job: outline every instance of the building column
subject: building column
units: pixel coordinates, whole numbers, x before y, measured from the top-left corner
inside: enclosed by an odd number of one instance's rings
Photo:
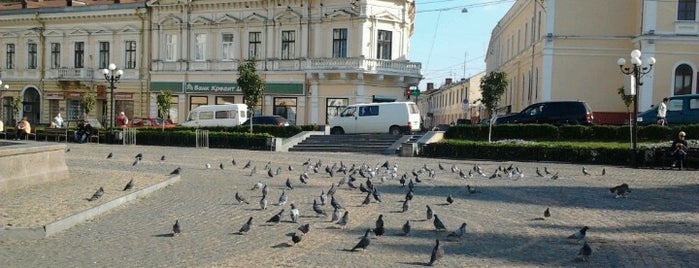
[[[311,116],[309,124],[318,124],[319,122],[319,82],[317,81],[312,81],[310,87],[310,112],[311,112],[310,116]]]

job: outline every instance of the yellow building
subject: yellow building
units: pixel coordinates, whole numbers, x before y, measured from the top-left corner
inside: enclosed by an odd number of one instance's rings
[[[31,124],[48,124],[59,112],[66,121],[83,118],[81,99],[87,94],[94,94],[96,101],[95,109],[89,112],[88,117],[96,119],[106,126],[110,124],[114,114],[123,111],[129,116],[140,115],[148,110],[148,90],[147,86],[149,55],[145,48],[148,43],[148,15],[144,1],[109,1],[28,1],[0,6],[0,79],[11,87],[2,91],[2,118],[5,122],[16,120],[10,105],[11,101],[17,98],[22,100],[20,116],[27,116]],[[110,85],[101,71],[113,63],[124,72],[112,97]],[[111,100],[114,100],[114,112],[111,107]]]
[[[152,55],[150,85],[151,95],[151,114],[155,114],[155,95],[162,90],[172,91],[174,104],[169,116],[176,122],[182,122],[188,111],[200,105],[230,103],[243,103],[243,95],[236,82],[238,64],[254,57],[257,61],[257,72],[266,82],[262,104],[254,114],[280,115],[298,124],[325,124],[347,104],[401,99],[405,88],[419,84],[421,64],[408,61],[409,39],[412,34],[415,9],[414,1],[358,0],[354,1],[336,0],[271,0],[233,1],[205,0],[199,1],[153,0],[148,2],[151,18]]]
[[[627,115],[627,109],[616,90],[625,85],[626,76],[622,74],[617,63],[618,58],[630,58],[629,53],[635,49],[640,49],[645,67],[651,55],[658,61],[644,78],[639,91],[639,111],[647,110],[667,96],[699,93],[697,78],[699,71],[699,45],[696,0],[659,1],[637,0],[611,1],[607,0],[518,0],[493,30],[486,58],[487,71],[499,70],[507,73],[510,85],[502,99],[500,112],[519,111],[531,103],[552,100],[585,100],[592,108],[597,123],[623,123]]]
[[[426,128],[432,128],[441,124],[455,124],[461,120],[469,120],[474,124],[479,123],[481,118],[487,116],[483,111],[483,107],[480,101],[481,95],[480,81],[485,73],[481,72],[471,77],[462,79],[456,82],[449,78],[446,79],[444,84],[435,90],[432,83],[428,83],[426,91],[418,98],[421,111],[425,120],[424,124]]]

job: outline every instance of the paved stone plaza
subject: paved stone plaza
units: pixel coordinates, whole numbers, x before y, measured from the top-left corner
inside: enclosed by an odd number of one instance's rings
[[[699,172],[602,166],[586,166],[593,176],[582,175],[582,165],[575,164],[434,159],[339,153],[294,153],[216,149],[80,144],[69,144],[70,152],[66,153],[68,168],[97,169],[108,171],[119,170],[142,173],[168,174],[178,166],[182,168],[181,181],[160,191],[45,239],[24,241],[0,241],[0,267],[365,267],[406,267],[427,265],[435,239],[443,240],[463,222],[469,224],[462,240],[444,242],[445,255],[437,267],[476,267],[579,266],[604,267],[699,267]],[[342,162],[347,165],[366,163],[373,167],[387,160],[398,165],[398,177],[424,166],[438,171],[434,180],[422,173],[409,211],[400,213],[407,189],[389,175],[384,183],[379,182],[383,171],[372,180],[382,194],[383,202],[361,206],[366,195],[343,184],[335,195],[350,213],[350,221],[345,229],[329,221],[330,217],[317,217],[311,208],[314,199],[345,175],[337,174],[332,178],[323,171],[326,165]],[[480,176],[463,179],[449,170],[452,165],[467,171],[478,165],[489,175],[499,166],[507,167],[511,164],[525,172],[524,178],[502,176],[494,179]],[[374,238],[365,252],[349,252],[367,228],[372,228],[379,213],[384,215],[386,235]],[[290,236],[300,224],[291,223],[288,212],[292,201],[301,211],[300,223],[311,223],[311,230],[298,245],[289,248]],[[588,263],[575,260],[582,243],[565,239],[583,226],[590,226],[586,237],[593,251]],[[323,160],[319,173],[309,172],[309,184],[301,184],[298,177],[304,168],[300,165],[309,158],[313,162]],[[448,232],[435,232],[431,221],[425,220],[425,205],[430,205],[447,227]],[[269,209],[259,210],[260,190],[249,190],[259,181],[270,185]],[[615,198],[608,188],[627,182],[633,192],[627,198]],[[275,206],[287,178],[295,185],[294,190],[287,190],[289,201],[285,206]],[[235,233],[251,215],[254,219],[252,230],[243,236]],[[536,167],[560,174],[557,180],[535,175]],[[269,160],[274,171],[281,166],[281,174],[269,179],[264,167]],[[281,223],[268,225],[265,221],[285,208]],[[236,191],[249,198],[251,205],[239,205],[234,198]],[[183,234],[170,238],[173,223],[179,219]],[[408,220],[412,223],[410,236],[402,236],[401,226]],[[143,152],[143,161],[133,167],[133,156]],[[248,159],[258,171],[251,176],[251,168],[242,169]],[[550,207],[551,218],[536,220]],[[475,187],[480,193],[468,194],[466,184]],[[445,197],[451,193],[456,202],[448,206]],[[357,175],[356,186],[367,180]],[[323,208],[331,215],[332,207],[327,203]],[[115,155],[112,159],[104,159],[110,151]],[[73,198],[84,199],[90,192]],[[439,162],[447,169],[439,171]],[[28,208],[38,204],[26,204]]]

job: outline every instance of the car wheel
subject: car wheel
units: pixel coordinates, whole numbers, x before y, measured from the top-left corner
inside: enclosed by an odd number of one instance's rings
[[[340,127],[334,127],[333,129],[332,127],[330,134],[333,135],[340,135],[344,134],[344,130]]]
[[[391,128],[390,126],[389,133],[392,135],[400,135],[401,133],[400,128],[396,126],[392,126]]]

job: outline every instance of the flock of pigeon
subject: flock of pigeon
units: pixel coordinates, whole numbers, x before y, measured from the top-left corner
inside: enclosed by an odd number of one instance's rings
[[[383,203],[381,191],[374,181],[380,181],[383,187],[392,187],[382,183],[394,180],[399,183],[398,187],[405,189],[405,195],[400,208],[397,212],[404,213],[411,209],[411,202],[415,197],[418,186],[424,179],[434,179],[438,172],[455,174],[462,179],[472,178],[476,176],[492,179],[507,177],[514,180],[526,177],[518,167],[504,167],[500,166],[489,175],[479,165],[474,165],[472,169],[463,170],[453,164],[449,169],[440,162],[435,170],[424,165],[418,170],[414,169],[400,175],[397,163],[391,164],[387,161],[373,166],[365,164],[348,166],[341,162],[323,167],[322,160],[313,163],[310,158],[300,165],[304,168],[297,177],[300,183],[307,185],[312,176],[316,176],[341,177],[337,183],[332,183],[327,191],[323,189],[317,199],[313,199],[312,211],[316,217],[329,217],[324,205],[329,204],[332,209],[329,221],[336,224],[339,229],[344,229],[351,220],[350,213],[335,194],[338,189],[358,190],[366,195],[360,205],[365,206],[372,202]],[[373,228],[367,228],[360,240],[348,251],[367,250],[373,238],[385,235],[384,215],[380,213]],[[576,260],[587,261],[592,251],[586,239],[586,233],[590,227],[585,226],[567,238],[585,242],[576,256]],[[250,188],[251,192],[260,190],[261,196],[258,202],[260,211],[268,210],[270,185],[259,181]],[[435,231],[442,232],[448,229],[430,206],[426,205],[425,220],[431,220]],[[286,243],[290,246],[300,243],[312,228],[309,222],[298,226],[299,233],[291,233],[291,243]],[[433,265],[445,256],[443,244],[438,237],[433,247],[428,265]],[[289,192],[295,189],[291,179],[287,178],[282,191],[275,205],[284,207],[289,199]],[[467,223],[464,222],[455,230],[447,234],[442,240],[459,241],[466,233]],[[630,190],[627,183],[610,188],[615,198],[626,197]],[[255,227],[254,216],[250,216],[237,231],[242,236]],[[559,178],[558,172],[553,173],[544,167],[543,172],[537,167],[535,171],[536,176],[555,180]],[[289,217],[291,222],[299,224],[300,212],[296,204],[290,203]],[[281,167],[274,169],[270,161],[266,163],[263,169],[267,171],[267,177],[272,178],[279,176],[282,171]],[[285,216],[285,208],[280,210],[265,222],[274,224],[280,223]],[[234,196],[239,205],[251,205],[250,200],[242,193],[238,191]],[[249,176],[256,175],[257,169],[250,159],[242,166],[242,170],[250,169]],[[409,236],[412,229],[411,220],[407,219],[401,228],[402,235]],[[180,223],[177,219],[172,227],[171,237],[183,232]],[[94,201],[103,196],[105,190],[101,186],[87,201]],[[482,193],[470,185],[466,185],[466,193],[471,194]],[[140,152],[134,158],[133,166],[138,165],[144,156]],[[449,194],[444,205],[448,206],[455,202],[454,197]],[[134,188],[133,178],[124,187],[124,192]],[[178,176],[183,170],[179,166],[169,174]],[[544,218],[535,218],[542,220],[552,215],[548,207],[544,212]],[[586,176],[592,175],[584,166],[581,173]],[[294,172],[294,167],[290,164],[286,169],[290,172]],[[106,158],[110,159],[114,156],[110,152]],[[237,166],[236,160],[232,160],[230,164]],[[211,163],[206,163],[205,168],[211,168]],[[224,164],[220,163],[219,168],[224,170]],[[606,170],[602,169],[602,175],[606,175]],[[164,154],[159,160],[165,161]]]

